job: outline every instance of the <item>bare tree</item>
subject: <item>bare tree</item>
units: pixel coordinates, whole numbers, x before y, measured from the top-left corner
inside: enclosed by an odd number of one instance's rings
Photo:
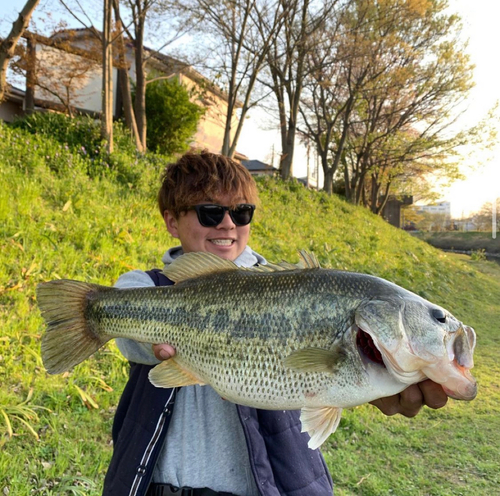
[[[292,173],[292,168],[301,94],[308,67],[306,63],[306,57],[318,41],[317,34],[326,23],[328,18],[335,10],[337,0],[331,0],[318,3],[310,0],[281,0],[282,8],[286,8],[287,14],[278,36],[277,41],[269,52],[267,59],[267,67],[271,78],[265,83],[274,93],[277,103],[281,136],[282,154],[280,160],[280,173],[282,178],[287,179]]]
[[[357,56],[357,44],[345,46],[340,16],[333,16],[316,35],[317,41],[307,55],[305,62],[307,66],[303,92],[300,101],[299,110],[303,121],[302,135],[315,144],[317,153],[320,160],[324,175],[324,190],[328,193],[332,193],[333,179],[339,167],[349,126],[350,115],[354,107],[357,89],[363,82],[366,77],[366,72],[361,71],[356,77],[351,78],[354,60]],[[331,152],[335,146],[340,153]]]
[[[146,86],[148,82],[148,76],[146,68],[147,61],[191,29],[191,22],[188,18],[182,22],[176,21],[178,10],[177,2],[169,0],[124,0],[122,5],[129,11],[124,15],[130,22],[125,21],[122,14],[115,8],[116,21],[120,23],[124,31],[133,44],[134,56],[135,88],[134,111],[138,137],[143,149],[146,149],[147,124],[146,115]],[[160,20],[168,27],[169,34],[165,37],[160,37],[162,43],[154,50],[146,50],[144,44],[148,23],[161,24]],[[130,24],[134,29],[129,29]],[[171,17],[166,19],[167,15]]]
[[[457,39],[452,38],[456,33],[458,20],[456,16],[443,14],[441,3],[416,4],[395,0],[381,3],[370,0],[356,0],[346,5],[341,17],[341,29],[333,46],[335,61],[330,72],[318,75],[313,72],[303,115],[308,128],[307,132],[314,138],[326,161],[325,175],[329,181],[328,171],[335,172],[339,166],[343,169],[345,194],[353,202],[371,206],[374,212],[380,212],[395,180],[408,179],[413,174],[420,177],[425,171],[449,168],[447,173],[454,174],[455,169],[452,162],[448,162],[443,158],[464,141],[464,133],[451,135],[446,132],[454,121],[453,110],[466,96],[472,85],[470,63]],[[327,125],[333,126],[333,131],[326,133]],[[331,191],[331,186],[325,185],[326,189]]]
[[[493,202],[487,202],[483,204],[477,213],[473,216],[473,220],[477,227],[477,230],[482,231],[491,231],[497,233],[500,229],[500,198],[498,198]]]
[[[113,62],[119,70],[119,79],[122,92],[125,117],[128,125],[135,138],[138,150],[143,152],[146,148],[146,135],[147,127],[145,109],[145,95],[147,80],[146,64],[148,59],[155,56],[158,52],[178,38],[183,33],[190,29],[189,23],[175,27],[173,22],[165,21],[166,13],[174,10],[176,2],[168,0],[123,0],[122,5],[125,9],[125,14],[119,9],[119,0],[109,0],[110,5],[113,5],[116,25],[113,33],[109,35],[109,41],[105,41],[101,32],[94,27],[93,22],[78,1],[76,6],[64,0],[60,0],[69,14],[85,27],[110,50],[112,45],[118,58]],[[148,24],[153,22],[157,24],[164,23],[169,29],[169,35],[165,37],[158,31],[155,38],[163,41],[154,49],[145,50],[144,43]],[[135,96],[133,109],[132,104],[129,73],[130,70],[134,72],[135,86]],[[132,67],[128,59],[126,47],[131,42],[133,49],[133,62]]]
[[[374,212],[379,214],[389,194],[392,181],[403,174],[410,178],[409,172],[420,176],[425,170],[443,171],[449,175],[456,174],[456,163],[447,159],[456,147],[464,142],[465,134],[447,132],[455,121],[454,110],[464,100],[472,86],[472,67],[457,38],[453,39],[458,27],[456,16],[442,14],[443,5],[431,4],[424,8],[395,0],[381,7],[369,6],[367,18],[371,23],[374,16],[381,47],[375,58],[368,50],[367,60],[371,67],[370,73],[375,75],[368,84],[360,88],[355,117],[352,123],[349,144],[352,150],[350,157],[356,157],[349,163],[345,161],[346,190],[351,201],[371,207]]]
[[[0,102],[3,101],[7,84],[6,79],[7,70],[11,59],[14,56],[16,47],[19,40],[28,26],[32,15],[40,0],[28,0],[14,23],[10,32],[5,39],[1,41],[0,46]]]
[[[194,0],[184,2],[185,13],[196,20],[198,33],[214,47],[210,57],[202,66],[207,70],[224,90],[227,101],[227,106],[221,116],[224,131],[222,153],[229,156],[234,155],[247,112],[261,100],[262,94],[255,94],[257,79],[264,66],[269,51],[276,41],[276,37],[279,32],[288,13],[288,6],[277,0],[227,0],[223,2],[211,0]],[[236,123],[235,115],[239,110],[239,118]]]
[[[325,177],[324,188],[328,193],[332,193],[333,179],[345,156],[345,147],[351,132],[352,121],[361,90],[379,76],[386,68],[380,67],[374,71],[371,60],[367,55],[367,45],[376,60],[381,51],[380,41],[376,42],[365,36],[366,20],[364,14],[353,17],[350,13],[350,4],[344,4],[316,34],[319,42],[314,45],[307,56],[304,83],[304,95],[301,101],[300,111],[305,128],[302,133],[315,142]],[[349,198],[350,192],[348,183],[345,195]]]

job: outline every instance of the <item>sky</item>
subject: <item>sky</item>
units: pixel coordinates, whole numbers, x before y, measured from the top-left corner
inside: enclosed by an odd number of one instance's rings
[[[464,34],[469,38],[469,52],[473,62],[476,66],[474,74],[476,86],[472,91],[468,109],[464,117],[471,123],[479,121],[500,98],[500,67],[498,63],[498,51],[500,47],[500,32],[498,24],[500,17],[500,3],[496,0],[455,0],[449,4],[455,4],[464,22]],[[462,172],[467,176],[465,180],[455,182],[443,196],[443,200],[451,201],[452,215],[458,218],[480,208],[487,201],[494,202],[496,198],[500,199],[500,143],[497,143],[495,149],[485,157],[472,155],[463,165]],[[487,161],[483,166],[477,167],[477,162]],[[500,122],[497,128],[500,135]]]
[[[496,101],[500,100],[500,68],[498,57],[500,46],[500,30],[497,23],[500,18],[500,0],[449,0],[450,9],[461,16],[464,24],[463,37],[469,40],[469,51],[472,61],[476,66],[474,73],[476,85],[472,91],[468,103],[468,107],[462,119],[464,127],[475,124],[483,118]],[[442,195],[440,200],[451,202],[452,216],[456,218],[465,217],[477,210],[486,202],[491,202],[500,197],[500,142],[495,149],[487,155],[472,152],[462,161],[461,170],[466,177],[464,181],[457,181],[449,188],[441,187]],[[270,163],[273,152],[276,159],[281,149],[278,130],[274,128],[271,119],[262,111],[252,111],[246,120],[237,150],[252,159],[257,159]],[[0,35],[6,35],[10,29],[11,23],[25,4],[25,0],[0,0]],[[298,147],[294,164],[294,176],[305,176],[307,168],[305,149]]]

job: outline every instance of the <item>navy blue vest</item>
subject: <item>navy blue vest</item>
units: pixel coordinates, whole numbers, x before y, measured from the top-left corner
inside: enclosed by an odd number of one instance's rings
[[[112,433],[114,445],[113,456],[104,483],[103,496],[144,496],[152,478],[153,470],[166,437],[175,401],[175,389],[155,388],[147,378],[152,366],[131,363],[129,379],[124,390],[115,415]],[[262,496],[325,496],[333,494],[333,484],[325,462],[319,450],[310,450],[307,445],[310,436],[300,432],[301,428],[298,411],[268,411],[238,405],[237,409],[245,435],[252,470],[258,488]],[[165,277],[158,268],[147,272],[157,286],[172,285],[172,281]]]

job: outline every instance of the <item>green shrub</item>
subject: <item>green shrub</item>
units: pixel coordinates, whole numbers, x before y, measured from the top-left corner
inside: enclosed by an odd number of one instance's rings
[[[155,81],[147,85],[146,94],[147,140],[148,149],[157,152],[170,155],[187,151],[193,136],[196,132],[199,120],[204,113],[204,109],[191,101],[192,94],[176,79]]]
[[[167,162],[168,157],[149,153],[145,155],[138,153],[128,131],[121,122],[114,122],[114,134],[115,152],[108,154],[104,142],[100,136],[100,122],[88,116],[79,116],[72,118],[62,114],[49,112],[45,113],[35,113],[16,121],[11,127],[21,132],[9,133],[10,126],[3,125],[0,132],[4,133],[11,149],[10,153],[19,166],[30,172],[39,171],[45,167],[54,172],[64,175],[71,171],[82,172],[93,178],[105,176],[135,188],[141,183],[157,184],[157,177]]]
[[[46,136],[64,145],[85,158],[100,159],[106,151],[105,142],[101,137],[101,124],[99,120],[86,115],[77,116],[72,118],[64,114],[49,112],[36,112],[15,121],[13,127],[25,130],[33,134]],[[122,151],[133,152],[135,148],[130,133],[121,122],[115,122],[113,131],[115,147]]]
[[[62,114],[50,112],[36,112],[20,119],[14,122],[13,127],[25,130],[33,134],[49,136],[54,140],[66,145],[72,150],[84,156],[89,156],[94,157],[100,155],[100,150],[103,144],[100,135],[100,123],[88,116],[80,116],[72,118]]]
[[[88,173],[89,162],[86,158],[73,152],[69,146],[49,138],[43,132],[39,133],[34,126],[23,129],[17,124],[21,129],[13,129],[9,126],[0,122],[0,152],[5,162],[29,174],[44,175],[44,171],[51,171],[66,176]]]
[[[477,250],[473,250],[471,253],[471,259],[474,260],[478,261],[482,261],[486,260],[486,256],[485,251],[484,249],[479,249]]]

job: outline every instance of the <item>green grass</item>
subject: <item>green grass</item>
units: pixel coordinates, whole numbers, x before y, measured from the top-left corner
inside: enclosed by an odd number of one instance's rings
[[[161,168],[161,156],[136,163],[142,172],[129,181],[112,172],[88,176],[89,160],[55,141],[0,125],[0,318],[3,329],[0,342],[0,490],[11,495],[99,495],[112,450],[110,433],[114,411],[126,380],[127,364],[112,344],[67,374],[51,377],[44,372],[40,355],[40,336],[44,329],[35,301],[35,287],[38,282],[64,277],[111,285],[122,272],[135,268],[145,269],[160,265],[162,253],[176,242],[167,234],[155,204],[157,181]],[[500,265],[446,254],[392,227],[363,209],[353,207],[341,199],[306,190],[298,184],[265,179],[259,182],[262,204],[255,215],[251,246],[272,260],[298,261],[297,249],[313,250],[323,265],[382,276],[446,307],[478,332],[475,374],[479,383],[479,396],[471,404],[450,400],[446,408],[436,411],[425,409],[415,418],[386,417],[373,407],[363,406],[345,412],[338,431],[322,447],[339,495],[490,495],[498,493],[500,442],[500,367],[498,363],[500,308]]]

